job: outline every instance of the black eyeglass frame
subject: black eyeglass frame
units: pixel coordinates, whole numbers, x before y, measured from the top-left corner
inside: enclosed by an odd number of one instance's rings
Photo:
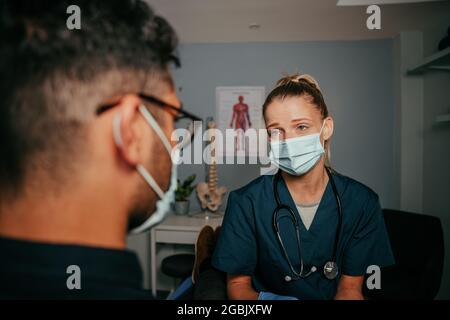
[[[137,93],[138,97],[147,102],[158,106],[162,108],[167,108],[175,113],[175,121],[182,119],[187,118],[193,121],[203,121],[201,118],[189,112],[184,110],[182,104],[179,108],[175,106],[165,102],[159,99],[154,96],[141,93]],[[96,109],[96,115],[99,115],[114,107],[118,103],[110,103],[108,104],[103,104]]]
[[[162,108],[167,111],[167,109],[175,113],[174,118],[175,122],[182,119],[188,119],[192,121],[192,127],[190,130],[190,134],[189,143],[193,142],[196,131],[195,126],[195,122],[204,122],[201,118],[187,111],[183,110],[182,105],[179,108],[173,105],[167,103],[153,96],[142,93],[137,93],[138,97],[147,102],[155,105]],[[103,104],[98,107],[95,112],[97,116],[98,116],[107,111],[111,109],[117,105],[117,101],[113,103]]]

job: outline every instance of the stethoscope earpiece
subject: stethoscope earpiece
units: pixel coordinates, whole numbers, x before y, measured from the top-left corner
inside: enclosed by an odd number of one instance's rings
[[[316,266],[312,266],[310,270],[307,274],[299,276],[302,277],[303,277],[303,278],[308,276],[313,273],[317,271],[317,267]],[[286,275],[284,279],[286,283],[287,282],[292,282],[290,281],[295,280],[297,279],[293,279],[291,276],[287,275]]]

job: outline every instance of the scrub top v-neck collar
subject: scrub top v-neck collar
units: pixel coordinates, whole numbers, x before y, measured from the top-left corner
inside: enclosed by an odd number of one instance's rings
[[[333,200],[333,191],[332,191],[330,179],[328,181],[319,204],[314,218],[309,229],[306,228],[299,214],[295,203],[290,193],[285,181],[281,175],[279,180],[278,185],[281,203],[287,205],[292,208],[295,213],[297,213],[299,222],[301,235],[302,239],[308,240],[312,240],[314,237],[319,236],[320,229],[322,224],[327,222],[329,215],[334,213],[334,210],[327,210],[330,206],[330,201]]]

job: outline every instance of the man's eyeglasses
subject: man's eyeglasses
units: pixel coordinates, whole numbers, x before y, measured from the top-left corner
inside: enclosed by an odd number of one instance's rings
[[[177,129],[183,129],[187,130],[190,136],[187,142],[192,142],[192,141],[197,130],[201,125],[202,119],[199,117],[187,111],[183,110],[182,106],[179,108],[163,101],[153,96],[142,93],[136,94],[145,102],[155,105],[161,108],[172,115],[176,124]],[[96,109],[96,115],[99,115],[117,105],[117,103],[111,103],[107,104],[103,104]],[[184,147],[187,145],[179,145],[179,147]]]

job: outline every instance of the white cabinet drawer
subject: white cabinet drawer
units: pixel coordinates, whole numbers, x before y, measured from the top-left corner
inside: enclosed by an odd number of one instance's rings
[[[155,230],[155,238],[157,243],[182,244],[195,244],[198,235],[198,231],[194,231],[168,230]]]

